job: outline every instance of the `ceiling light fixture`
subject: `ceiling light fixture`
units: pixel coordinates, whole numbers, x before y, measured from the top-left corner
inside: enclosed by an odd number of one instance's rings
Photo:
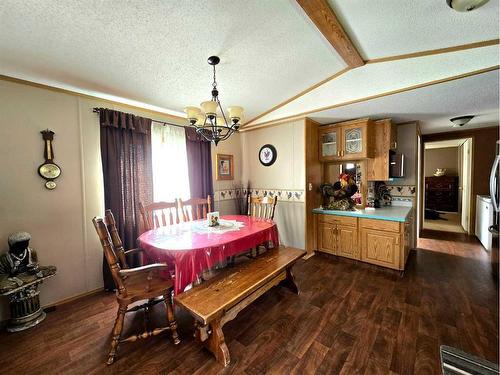
[[[228,139],[234,132],[238,131],[242,121],[243,108],[239,106],[232,106],[227,108],[229,116],[230,122],[228,122],[219,100],[219,92],[217,88],[216,75],[216,65],[220,62],[220,58],[216,56],[212,56],[208,58],[208,64],[213,67],[212,99],[201,103],[201,109],[194,106],[189,106],[184,109],[190,124],[196,128],[196,132],[209,141],[213,141],[216,145],[221,141]]]
[[[468,12],[478,8],[482,6],[488,2],[490,0],[446,0],[448,6],[457,11],[462,12]]]
[[[474,117],[473,115],[465,115],[467,116],[462,116],[451,118],[450,121],[454,124],[451,126],[455,127],[459,127],[463,126],[472,120]]]

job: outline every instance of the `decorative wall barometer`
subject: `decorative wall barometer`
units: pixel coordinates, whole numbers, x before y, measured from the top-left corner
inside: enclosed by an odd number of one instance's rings
[[[56,185],[55,179],[59,177],[61,173],[61,168],[53,161],[54,155],[52,143],[53,139],[55,133],[47,129],[41,132],[44,143],[44,154],[45,162],[38,168],[38,172],[40,176],[46,180],[45,187],[50,190],[55,189]]]

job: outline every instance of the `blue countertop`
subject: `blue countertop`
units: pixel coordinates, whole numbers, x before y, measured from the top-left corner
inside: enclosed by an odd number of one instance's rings
[[[365,218],[382,220],[402,222],[405,222],[408,215],[411,211],[413,207],[407,206],[386,206],[388,207],[377,208],[374,210],[357,209],[353,211],[327,210],[319,208],[313,209],[313,213],[322,214],[344,216]]]

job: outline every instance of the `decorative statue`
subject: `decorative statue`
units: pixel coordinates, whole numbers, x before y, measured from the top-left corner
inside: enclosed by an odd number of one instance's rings
[[[38,277],[43,277],[43,276],[39,269],[36,252],[28,246],[31,238],[30,234],[26,232],[16,232],[9,235],[8,239],[9,251],[0,256],[0,274],[6,274],[12,277],[25,272],[35,275]]]
[[[339,175],[339,181],[335,182],[333,185],[328,183],[320,185],[320,188],[324,198],[324,206],[326,209],[347,211],[350,210],[354,210],[355,203],[351,196],[358,192],[358,188],[354,179],[350,174],[343,173]]]
[[[36,252],[28,246],[32,236],[26,232],[16,232],[9,235],[8,239],[9,251],[0,256],[0,295],[6,296],[9,300],[11,313],[11,316],[7,326],[7,331],[14,332],[25,330],[38,324],[45,319],[45,314],[40,305],[38,286],[46,279],[56,275],[56,266],[39,266]]]

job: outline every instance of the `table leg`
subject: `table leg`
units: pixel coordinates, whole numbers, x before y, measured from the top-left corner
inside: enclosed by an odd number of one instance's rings
[[[212,322],[208,325],[204,326],[198,325],[195,334],[196,339],[204,345],[209,351],[213,353],[217,361],[225,367],[230,363],[230,356],[228,348],[226,344],[220,320],[219,319]]]
[[[289,289],[296,294],[299,294],[300,292],[294,276],[292,272],[291,267],[290,267],[286,269],[286,278],[279,284],[281,285],[288,288]]]

